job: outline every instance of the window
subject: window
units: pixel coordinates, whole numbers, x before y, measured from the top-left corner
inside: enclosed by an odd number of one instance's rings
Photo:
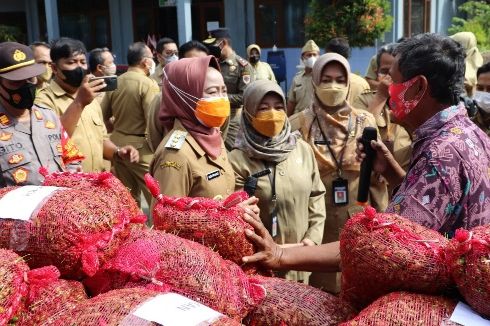
[[[430,0],[404,0],[404,35],[409,37],[418,34],[428,32],[430,31],[430,7],[431,5]]]
[[[177,41],[178,41],[177,12],[176,6],[171,6],[159,7],[159,1],[153,0],[132,0],[134,34],[134,40],[146,42],[148,35],[155,36],[156,41],[162,37],[169,37]]]
[[[304,20],[308,6],[308,0],[291,0],[287,1],[275,0],[255,0],[255,19],[256,43],[263,47],[271,47],[274,45],[281,47],[302,47],[305,41]]]

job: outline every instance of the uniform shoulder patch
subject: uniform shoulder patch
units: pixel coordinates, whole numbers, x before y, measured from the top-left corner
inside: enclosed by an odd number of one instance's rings
[[[180,130],[174,130],[171,135],[168,139],[165,145],[165,148],[168,148],[178,150],[182,147],[189,132]]]
[[[248,61],[237,55],[236,54],[236,59],[239,64],[243,67],[247,66],[249,63]]]
[[[162,168],[175,168],[176,170],[180,170],[182,168],[182,164],[178,163],[174,161],[166,161],[160,164],[161,169]]]

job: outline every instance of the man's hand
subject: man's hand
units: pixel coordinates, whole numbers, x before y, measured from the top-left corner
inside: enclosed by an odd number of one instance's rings
[[[246,235],[256,246],[258,248],[258,252],[251,256],[247,256],[242,258],[243,263],[259,263],[266,268],[275,270],[280,269],[281,259],[284,250],[274,242],[271,236],[260,220],[259,216],[249,209],[246,209],[242,218],[254,228],[255,232],[248,229],[245,231]]]
[[[128,162],[135,163],[139,161],[139,153],[137,149],[130,145],[125,145],[127,146],[122,147],[117,151],[116,151],[115,155],[117,155],[123,160],[130,161]]]
[[[80,103],[82,107],[89,105],[95,98],[97,96],[97,92],[107,86],[103,79],[100,79],[89,82],[89,79],[95,77],[91,74],[85,76],[77,92],[75,99],[78,103]]]
[[[259,199],[254,196],[251,197],[238,204],[238,206],[242,208],[245,212],[247,208],[253,212],[256,217],[258,217],[259,222],[260,220],[260,216],[259,218],[260,212],[260,210],[257,204],[259,200]]]
[[[384,100],[385,102],[389,97],[389,88],[392,83],[393,83],[392,79],[390,75],[386,75],[380,79],[377,90],[376,95],[379,98]]]
[[[381,140],[371,141],[371,146],[375,151],[375,157],[373,163],[373,171],[377,173],[381,174],[385,173],[389,166],[390,161],[394,160],[393,156],[389,150]],[[357,157],[356,156],[357,161],[361,162],[366,156],[364,149],[364,145],[360,136],[357,140],[357,147],[356,151]]]

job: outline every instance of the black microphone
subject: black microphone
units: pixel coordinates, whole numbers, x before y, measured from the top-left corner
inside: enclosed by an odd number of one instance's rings
[[[257,187],[258,182],[258,178],[267,175],[271,173],[271,169],[265,169],[265,170],[257,172],[258,173],[253,174],[248,177],[247,178],[244,185],[244,190],[249,196],[250,197],[254,195]]]
[[[363,145],[366,156],[363,160],[361,164],[359,180],[358,194],[357,199],[357,204],[363,206],[367,204],[369,192],[371,176],[373,166],[373,162],[376,154],[374,149],[371,146],[371,141],[377,139],[377,130],[372,127],[365,127],[362,135],[361,142]]]

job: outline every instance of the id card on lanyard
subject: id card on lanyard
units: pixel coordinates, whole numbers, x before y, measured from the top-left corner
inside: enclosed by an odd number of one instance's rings
[[[269,179],[271,184],[271,202],[272,206],[271,221],[271,230],[269,230],[273,238],[277,237],[278,233],[278,229],[277,206],[277,197],[275,184],[276,178],[276,165],[269,162],[264,162],[266,169],[270,169],[272,173],[268,174]]]
[[[342,177],[342,163],[344,154],[346,149],[349,136],[352,130],[352,116],[350,113],[348,122],[347,133],[345,141],[340,153],[339,160],[335,155],[331,147],[331,143],[329,139],[327,139],[326,135],[321,128],[318,116],[316,116],[316,120],[323,137],[323,141],[314,141],[315,145],[326,145],[333,159],[336,166],[337,172],[337,178],[332,181],[332,202],[337,206],[344,206],[349,203],[349,199],[348,180]]]

